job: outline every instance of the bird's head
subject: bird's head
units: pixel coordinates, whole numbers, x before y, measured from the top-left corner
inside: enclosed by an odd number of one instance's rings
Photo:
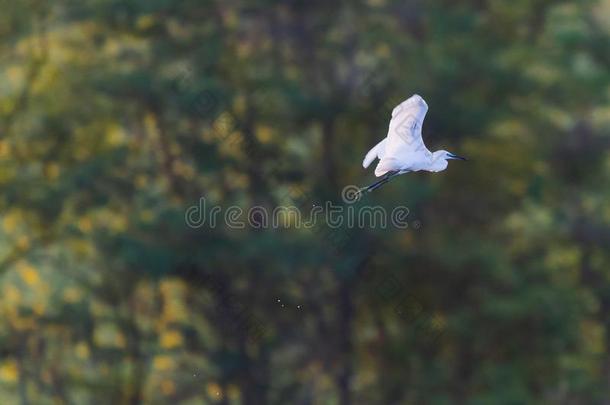
[[[435,172],[443,171],[447,168],[448,164],[448,160],[462,160],[466,161],[467,159],[463,157],[454,154],[445,150],[440,150],[432,153],[432,160],[430,168],[430,171]]]

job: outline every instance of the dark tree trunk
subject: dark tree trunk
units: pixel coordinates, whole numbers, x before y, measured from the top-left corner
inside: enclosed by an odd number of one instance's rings
[[[324,172],[322,175],[331,190],[336,190],[338,182],[336,176],[336,170],[333,153],[334,131],[334,121],[331,119],[324,119],[322,123],[322,143],[323,141],[322,150],[323,168]]]
[[[353,354],[353,343],[351,334],[352,330],[354,314],[354,308],[351,290],[353,284],[348,280],[342,280],[339,292],[339,315],[338,319],[339,333],[339,348],[341,355],[341,368],[337,380],[339,391],[339,403],[342,405],[349,405],[352,403],[351,398],[351,382],[353,371],[352,352]]]

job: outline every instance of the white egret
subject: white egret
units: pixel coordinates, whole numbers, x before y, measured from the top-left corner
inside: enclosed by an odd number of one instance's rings
[[[379,162],[375,170],[375,175],[382,178],[369,186],[360,189],[360,193],[373,191],[397,175],[422,170],[433,172],[439,172],[445,170],[448,165],[448,160],[456,159],[467,160],[443,149],[432,153],[428,150],[423,141],[421,132],[423,121],[428,110],[428,105],[421,96],[415,94],[401,103],[393,109],[387,137],[382,140],[367,153],[363,162],[363,167],[367,168],[378,157]]]

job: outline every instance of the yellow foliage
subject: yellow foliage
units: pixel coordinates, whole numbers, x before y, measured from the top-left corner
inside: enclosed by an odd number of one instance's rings
[[[93,315],[97,317],[102,317],[107,315],[110,311],[108,306],[102,302],[100,301],[94,300],[90,302],[90,310]]]
[[[81,257],[92,255],[94,247],[90,240],[74,238],[69,240],[67,244],[73,252]]]
[[[213,382],[209,383],[208,383],[206,388],[209,396],[218,399],[222,399],[223,395],[222,389],[221,388],[217,383]]]
[[[18,377],[18,369],[17,364],[14,360],[10,360],[4,362],[0,367],[0,379],[7,382],[16,382]]]
[[[4,289],[3,296],[3,301],[6,303],[10,303],[12,308],[13,306],[19,302],[21,297],[21,293],[20,290],[13,285],[8,284],[7,286],[6,284]]]
[[[42,316],[46,311],[46,307],[45,303],[39,302],[37,302],[32,305],[32,309],[34,313],[38,316]]]
[[[236,402],[239,401],[240,395],[241,393],[239,389],[236,385],[229,385],[227,389],[227,395],[232,402]]]
[[[153,211],[148,209],[145,209],[140,212],[140,219],[144,222],[152,222],[153,218],[154,220],[154,215]]]
[[[228,136],[219,140],[219,149],[222,154],[229,156],[238,156],[242,155],[242,146],[240,146],[244,144],[244,138],[242,132],[236,130],[229,133]]]
[[[223,15],[225,24],[230,28],[235,28],[239,23],[239,16],[234,10],[228,9]]]
[[[387,58],[388,57],[391,55],[391,51],[389,46],[385,43],[381,43],[383,44],[378,45],[375,50],[377,55],[381,57]]]
[[[159,285],[160,292],[164,295],[182,295],[185,291],[186,287],[183,281],[176,278],[166,278],[161,281]]]
[[[90,233],[93,228],[93,223],[91,219],[87,217],[81,217],[79,220],[77,225],[80,231],[84,233]]]
[[[11,323],[14,328],[19,331],[29,330],[33,330],[37,327],[35,319],[32,317],[18,317],[16,316],[11,319]]]
[[[121,127],[114,125],[109,128],[109,129],[106,134],[106,139],[109,145],[113,146],[117,146],[123,144],[126,138],[125,133]]]
[[[212,131],[208,133],[212,136],[216,136],[221,139],[227,139],[233,131],[235,126],[235,122],[232,116],[228,113],[224,112],[215,120],[212,126]]]
[[[60,170],[60,166],[56,163],[50,163],[46,165],[45,169],[45,173],[48,179],[53,180],[55,180],[58,176],[59,178]]]
[[[22,81],[24,77],[24,69],[18,66],[12,66],[7,69],[6,70],[6,76],[9,82],[13,83],[17,83]]]
[[[160,386],[161,391],[163,395],[171,395],[175,393],[176,389],[175,384],[172,380],[166,379],[165,379],[161,381]]]
[[[82,296],[82,293],[78,288],[74,287],[67,287],[63,293],[63,300],[69,303],[75,303],[81,300]]]
[[[434,330],[442,330],[445,328],[446,324],[446,320],[444,316],[440,313],[436,312],[433,316],[431,320],[431,325]]]
[[[193,179],[194,175],[195,175],[195,171],[191,165],[182,161],[178,160],[174,162],[173,167],[173,171],[177,174],[189,180]]]
[[[0,140],[0,158],[5,158],[9,156],[11,151],[10,144],[5,140]]]
[[[144,123],[146,130],[149,135],[155,139],[158,139],[159,135],[159,131],[158,129],[156,117],[152,114],[147,114],[144,119]]]
[[[24,235],[21,235],[17,240],[16,246],[22,251],[28,249],[30,245],[30,241],[28,236]]]
[[[159,320],[159,327],[167,323],[186,320],[188,311],[184,304],[183,299],[185,293],[186,287],[185,283],[183,281],[175,279],[165,279],[160,284],[159,288],[162,295],[164,304],[162,310],[162,314]]]
[[[244,41],[237,44],[237,48],[236,52],[239,58],[245,58],[251,55],[253,50],[253,48],[249,43]]]
[[[53,380],[52,379],[52,375],[49,370],[45,370],[41,372],[41,378],[44,383],[48,384],[52,384]]]
[[[234,189],[244,189],[248,186],[249,182],[248,176],[238,172],[234,171],[229,171],[227,176],[226,181],[229,186]]]
[[[602,325],[597,322],[592,321],[588,320],[582,320],[580,326],[581,338],[585,349],[587,352],[594,353],[601,356],[604,352],[604,329]]]
[[[4,217],[2,221],[3,229],[8,233],[14,232],[17,228],[17,226],[22,219],[20,212],[15,210],[10,210]]]
[[[127,229],[128,223],[126,216],[119,212],[112,210],[106,210],[99,215],[98,221],[105,224],[106,228],[116,233],[124,232]]]
[[[17,267],[18,273],[25,283],[31,286],[38,284],[40,281],[39,273],[33,266],[29,264],[24,262],[20,262]]]
[[[35,81],[32,82],[32,92],[35,94],[42,94],[48,91],[53,91],[54,87],[59,83],[60,72],[57,66],[54,66],[50,64],[46,64],[40,71]]]
[[[125,337],[122,332],[118,330],[116,326],[112,324],[107,323],[97,326],[94,331],[94,340],[96,344],[102,347],[113,347],[124,348],[126,345],[126,341]]]
[[[153,362],[153,367],[155,370],[162,371],[170,370],[174,368],[175,364],[175,363],[172,357],[165,355],[158,355],[154,357]]]
[[[117,347],[121,348],[125,348],[127,343],[124,334],[119,332],[120,333],[115,334],[115,338],[114,342],[116,346]]]
[[[179,20],[175,19],[169,19],[166,23],[167,30],[169,34],[173,37],[177,39],[183,40],[187,40],[192,37],[192,31]]]
[[[255,133],[258,140],[262,143],[267,143],[271,141],[273,133],[272,129],[270,127],[263,125],[261,125],[256,128],[256,132]]]
[[[169,349],[175,348],[180,346],[183,342],[182,336],[180,332],[176,331],[167,331],[161,334],[160,340],[160,344],[162,348]]]
[[[153,26],[155,21],[153,15],[149,14],[145,15],[143,15],[138,18],[136,22],[136,27],[141,30],[144,30],[149,28]]]
[[[76,344],[75,349],[76,356],[81,359],[88,359],[90,355],[90,351],[88,345],[84,342],[80,342]]]
[[[139,174],[141,175],[137,175],[135,179],[135,184],[138,189],[142,189],[146,187],[148,183],[148,181],[147,176]]]

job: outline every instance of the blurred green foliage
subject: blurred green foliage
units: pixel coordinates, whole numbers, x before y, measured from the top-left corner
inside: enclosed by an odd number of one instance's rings
[[[610,400],[610,154],[610,1],[391,0],[317,1],[25,0],[1,3],[0,26],[0,402],[4,404],[158,403],[211,404],[601,404]],[[269,207],[293,205],[303,208],[339,199],[342,186],[372,181],[359,165],[365,152],[386,134],[391,108],[414,92],[424,96],[430,106],[423,133],[429,149],[447,149],[469,157],[470,162],[452,164],[445,173],[402,176],[358,204],[410,207],[410,229],[331,229],[323,223],[309,230],[289,224],[279,229],[189,228],[184,213],[203,196],[209,204]]]

